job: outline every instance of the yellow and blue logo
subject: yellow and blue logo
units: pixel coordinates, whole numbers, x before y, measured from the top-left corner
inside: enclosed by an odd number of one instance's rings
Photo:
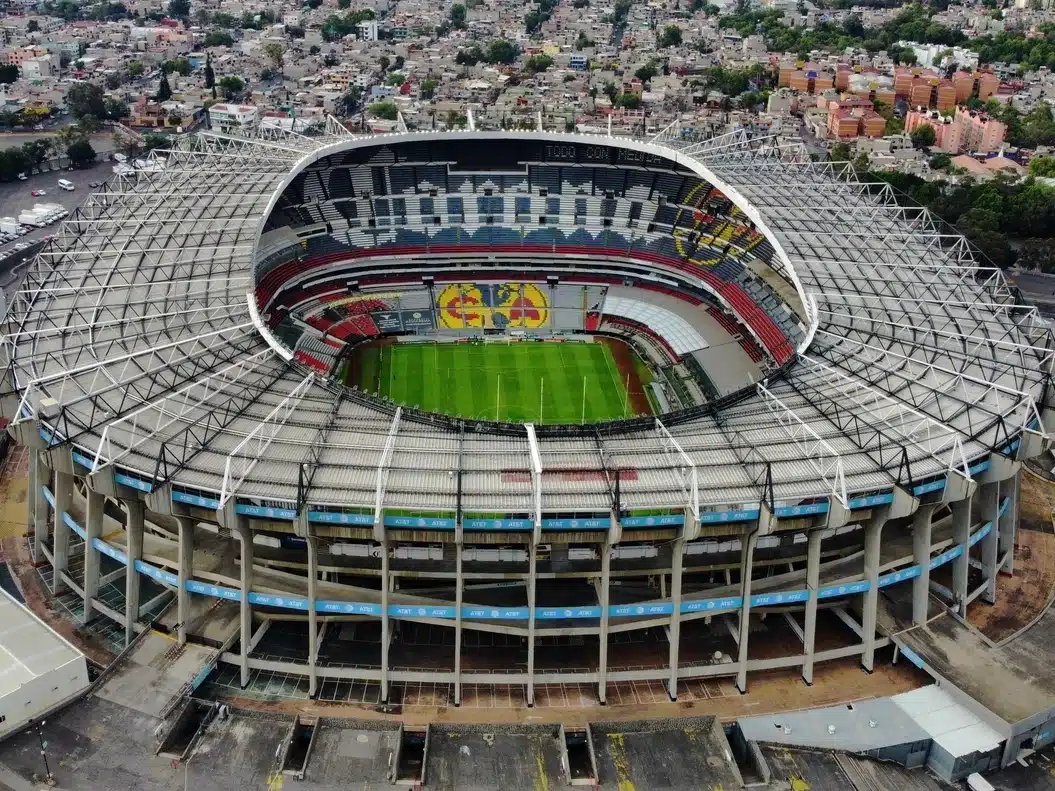
[[[501,329],[512,328],[536,329],[545,326],[548,320],[548,298],[543,288],[531,283],[506,283],[502,284],[451,284],[444,287],[437,298],[439,322],[441,327],[454,329],[475,328]]]

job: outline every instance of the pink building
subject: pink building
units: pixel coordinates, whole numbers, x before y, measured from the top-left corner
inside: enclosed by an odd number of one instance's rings
[[[997,151],[1002,147],[1006,133],[1006,125],[984,113],[958,106],[953,116],[944,116],[937,111],[921,110],[909,112],[905,120],[905,132],[910,133],[923,124],[928,124],[935,130],[935,148],[951,154],[967,151],[986,153]]]

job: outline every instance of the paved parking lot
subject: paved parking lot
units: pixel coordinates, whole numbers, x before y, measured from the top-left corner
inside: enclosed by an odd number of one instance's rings
[[[91,191],[87,184],[97,181],[105,181],[113,176],[113,161],[103,161],[88,169],[69,171],[58,171],[31,175],[27,181],[0,184],[0,216],[17,218],[18,214],[31,208],[37,203],[58,203],[71,212],[86,200]],[[35,230],[17,240],[25,243],[54,233],[58,224]],[[77,188],[73,191],[65,191],[59,188],[57,182],[62,177],[72,182]],[[0,246],[0,258],[14,249],[15,241]],[[31,191],[42,189],[47,193],[43,196],[33,198]]]

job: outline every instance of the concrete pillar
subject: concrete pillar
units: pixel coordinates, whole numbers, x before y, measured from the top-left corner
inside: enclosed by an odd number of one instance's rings
[[[381,557],[382,561],[381,570],[381,661],[380,698],[383,703],[388,703],[389,687],[388,673],[390,642],[390,625],[388,612],[390,579],[390,569],[389,546],[386,538],[382,540]]]
[[[141,501],[133,499],[123,502],[127,517],[126,528],[126,549],[127,563],[125,579],[126,617],[126,647],[136,636],[134,627],[139,617],[141,582],[140,575],[135,566],[136,562],[141,560],[143,553],[145,504]]]
[[[86,487],[87,514],[85,529],[83,597],[83,623],[89,623],[93,616],[93,605],[92,600],[98,595],[100,572],[100,553],[93,545],[93,540],[102,536],[103,514],[105,503],[105,498],[102,494],[92,491],[90,487]]]
[[[740,572],[741,577],[740,590],[742,602],[739,614],[738,643],[738,669],[736,679],[736,687],[742,694],[746,693],[746,683],[749,635],[751,588],[752,578],[753,556],[758,537],[758,531],[756,530],[742,537]]]
[[[29,477],[27,497],[28,505],[28,527],[33,530],[32,557],[34,563],[41,563],[44,559],[43,548],[47,540],[48,528],[48,504],[43,494],[43,487],[49,484],[50,470],[45,461],[45,455],[39,448],[33,447],[29,451]]]
[[[73,474],[55,471],[55,507],[52,515],[53,521],[53,569],[52,590],[53,594],[58,594],[65,590],[67,586],[62,579],[62,574],[68,571],[69,545],[71,529],[65,520],[65,513],[69,510],[73,495],[74,487]]]
[[[455,645],[454,668],[454,702],[456,706],[461,706],[461,671],[462,637],[462,613],[464,580],[463,575],[462,542],[456,543],[457,553],[455,561],[456,581],[455,612]]]
[[[879,589],[878,585],[880,562],[880,542],[882,529],[886,516],[874,516],[864,527],[864,576],[869,585],[862,597],[862,646],[861,665],[869,673],[873,672]]]
[[[306,539],[308,566],[308,654],[309,676],[309,696],[313,698],[317,695],[318,671],[318,616],[316,604],[317,600],[318,554],[318,545],[316,536],[308,535]]]
[[[802,672],[802,677],[807,686],[812,685],[814,664],[816,627],[818,607],[819,575],[821,559],[822,530],[817,529],[808,532],[807,553],[807,575],[806,586],[809,597],[806,603],[803,642],[804,658]]]
[[[177,640],[179,645],[185,644],[187,640],[187,622],[190,616],[190,594],[187,588],[188,581],[193,578],[193,548],[194,522],[190,518],[178,518],[178,554],[177,561],[178,565],[177,574]]]
[[[529,571],[527,589],[528,623],[527,666],[527,703],[529,707],[534,705],[534,680],[535,658],[535,618],[537,555],[536,545],[532,542],[528,546],[529,560]]]
[[[913,579],[912,614],[912,624],[919,625],[926,623],[928,610],[929,598],[930,568],[932,537],[932,518],[936,504],[925,504],[920,506],[913,515],[913,561],[920,569],[919,576]]]
[[[600,616],[599,646],[598,683],[598,697],[601,704],[606,704],[608,645],[610,587],[611,546],[607,544],[601,545],[601,578],[599,590]]]
[[[1002,558],[1006,553],[1006,559],[1003,566],[1003,571],[1008,574],[1012,574],[1014,565],[1014,546],[1017,531],[1019,495],[1021,471],[1014,476],[1000,483],[1000,499],[1008,499],[1004,512],[999,521],[999,554]]]
[[[969,559],[968,545],[972,520],[971,498],[969,496],[959,500],[955,501],[950,504],[952,514],[953,544],[962,548],[960,555],[953,560],[952,573],[952,590],[956,612],[962,617],[966,617],[966,602],[967,598]]]
[[[670,674],[668,688],[668,694],[672,701],[677,699],[677,691],[680,639],[680,611],[682,596],[682,579],[684,552],[685,543],[684,539],[678,539],[672,543],[672,568],[670,589],[672,610],[669,632],[669,660]]]
[[[981,486],[979,491],[980,503],[980,511],[979,518],[983,524],[988,523],[990,527],[989,531],[982,540],[982,560],[984,571],[986,575],[986,588],[981,597],[986,603],[995,604],[996,600],[996,584],[999,567],[998,551],[999,529],[999,482],[991,482]]]
[[[239,524],[234,531],[240,546],[240,652],[240,685],[243,690],[248,686],[250,673],[248,661],[253,633],[252,624],[252,610],[249,601],[249,594],[252,590],[253,544],[252,530],[246,525]]]

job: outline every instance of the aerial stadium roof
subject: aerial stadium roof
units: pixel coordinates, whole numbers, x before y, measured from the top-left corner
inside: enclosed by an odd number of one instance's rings
[[[291,508],[468,512],[567,513],[667,507],[717,512],[764,501],[795,504],[815,497],[852,506],[854,497],[922,486],[947,475],[971,476],[977,465],[1036,430],[1055,356],[1055,338],[1033,308],[1018,304],[999,271],[977,264],[967,243],[922,209],[899,206],[888,185],[862,182],[832,163],[812,163],[800,149],[740,135],[697,141],[671,128],[648,140],[537,132],[430,132],[357,138],[333,121],[315,138],[269,128],[251,140],[207,133],[182,140],[160,170],[119,175],[82,207],[32,265],[9,310],[4,336],[9,416],[15,425],[36,423],[51,444],[69,444],[82,466],[147,491],[167,483],[223,506],[233,499],[285,504]],[[407,140],[468,138],[621,146],[675,161],[717,185],[773,244],[777,266],[800,294],[809,326],[793,360],[745,395],[669,424],[658,418],[565,433],[528,425],[513,429],[435,420],[355,393],[291,362],[289,349],[273,337],[256,308],[254,268],[261,231],[278,197],[297,173],[330,152]],[[546,474],[591,469],[600,475]],[[506,470],[530,472],[510,479]]]

